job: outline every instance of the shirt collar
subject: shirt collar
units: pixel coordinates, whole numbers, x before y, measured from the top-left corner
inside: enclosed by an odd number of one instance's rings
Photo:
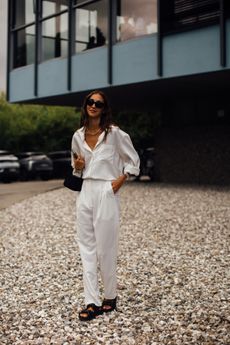
[[[83,142],[86,149],[92,151],[89,147],[85,141],[85,127],[83,127],[85,126],[81,127],[78,131],[80,137],[82,141]],[[98,141],[94,149],[96,149],[97,146],[103,141],[105,134],[105,132],[102,132],[98,138]]]

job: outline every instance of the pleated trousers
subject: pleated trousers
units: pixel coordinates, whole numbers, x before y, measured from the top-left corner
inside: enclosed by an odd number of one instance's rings
[[[116,275],[119,229],[119,218],[120,208],[119,195],[113,192],[111,181],[87,179],[85,179],[83,183],[82,189],[77,199],[77,212],[76,216],[77,220],[77,240],[80,252],[83,268],[83,278],[85,301],[85,305],[93,303],[99,306],[101,303],[98,278],[98,264],[100,271],[102,280],[104,287],[104,298],[111,299],[115,298],[117,294],[117,279]]]

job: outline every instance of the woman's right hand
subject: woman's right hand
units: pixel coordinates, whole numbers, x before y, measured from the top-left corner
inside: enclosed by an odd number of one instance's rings
[[[75,170],[83,170],[85,166],[85,161],[83,156],[79,155],[76,157],[74,157],[74,162]]]

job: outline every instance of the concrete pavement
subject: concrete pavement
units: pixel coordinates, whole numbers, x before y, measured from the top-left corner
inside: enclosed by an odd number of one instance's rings
[[[56,180],[40,181],[40,180],[24,182],[1,183],[0,184],[0,209],[6,208],[13,204],[28,198],[35,195],[62,187],[63,185],[63,179],[54,179]]]

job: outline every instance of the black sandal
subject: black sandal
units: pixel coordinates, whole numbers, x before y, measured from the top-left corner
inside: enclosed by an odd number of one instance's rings
[[[114,311],[112,310],[117,310],[116,304],[117,300],[117,297],[113,299],[104,299],[102,303],[102,311],[106,313],[109,312]]]
[[[80,312],[79,313],[79,317],[80,321],[89,321],[95,318],[103,313],[102,308],[92,303],[87,305],[86,309],[84,309]]]

